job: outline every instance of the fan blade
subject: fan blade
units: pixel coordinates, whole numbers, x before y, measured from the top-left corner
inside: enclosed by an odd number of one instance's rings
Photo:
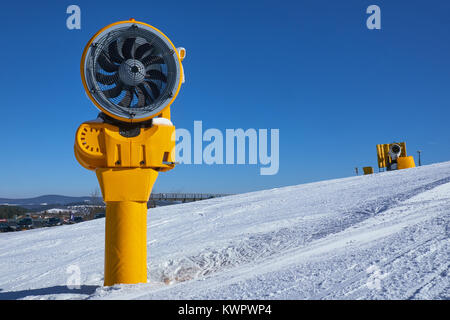
[[[165,63],[163,58],[159,56],[150,55],[146,57],[141,61],[144,65],[146,67],[153,64],[163,64]]]
[[[134,57],[136,59],[141,59],[141,58],[144,54],[152,49],[152,47],[149,43],[145,43],[137,48],[135,52]]]
[[[145,96],[149,101],[151,104],[154,100],[148,92],[146,88],[146,82],[144,82],[140,84],[139,83],[138,88],[142,91]]]
[[[118,78],[116,73],[112,75],[108,75],[99,73],[97,71],[96,76],[96,80],[101,83],[106,85],[110,85],[114,83],[115,83]]]
[[[133,98],[133,93],[130,88],[129,90],[127,90],[125,95],[124,98],[117,104],[123,107],[129,107]]]
[[[135,42],[136,38],[127,38],[124,42],[123,46],[122,47],[122,52],[123,56],[125,59],[129,59],[133,58],[132,50]]]
[[[143,90],[136,86],[135,91],[138,98],[138,101],[137,106],[140,107],[144,107],[146,103],[146,96],[144,94]]]
[[[167,82],[167,78],[166,77],[161,71],[157,70],[149,70],[147,73],[147,78],[159,80],[164,81],[162,82]]]
[[[118,70],[119,66],[110,61],[108,57],[102,52],[99,56],[97,60],[97,61],[102,69],[108,72],[114,72]]]
[[[123,89],[123,88],[122,84],[117,84],[116,87],[103,91],[102,91],[106,97],[110,98],[114,98],[118,96],[119,96]]]
[[[160,91],[157,85],[150,81],[146,81],[146,83],[150,88],[152,93],[155,100],[160,96]]]
[[[120,63],[124,60],[122,56],[120,55],[117,44],[117,41],[114,41],[110,43],[108,49],[108,53],[111,60],[111,61],[115,62]]]

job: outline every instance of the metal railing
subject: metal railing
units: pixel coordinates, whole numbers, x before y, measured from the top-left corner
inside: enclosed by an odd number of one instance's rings
[[[149,200],[156,200],[177,201],[181,201],[185,202],[190,201],[195,201],[208,199],[226,196],[229,194],[219,194],[197,193],[152,193]]]

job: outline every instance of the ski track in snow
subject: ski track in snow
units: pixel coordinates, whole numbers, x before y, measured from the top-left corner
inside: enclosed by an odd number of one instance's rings
[[[318,182],[159,208],[148,210],[148,262],[149,284],[103,287],[104,219],[66,226],[0,234],[0,299],[450,299],[449,260],[450,245],[449,230],[450,206],[450,162],[412,169]],[[80,289],[68,289],[66,285],[69,275],[66,268],[73,264],[80,268],[82,285]]]

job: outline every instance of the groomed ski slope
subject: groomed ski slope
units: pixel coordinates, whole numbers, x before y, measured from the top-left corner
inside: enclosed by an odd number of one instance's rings
[[[450,245],[450,162],[411,169],[300,185],[151,209],[148,215],[148,262],[149,284],[102,287],[104,252],[104,218],[74,225],[0,234],[0,299],[450,299],[449,259]],[[81,289],[68,289],[66,284],[73,271],[70,266],[80,268]]]

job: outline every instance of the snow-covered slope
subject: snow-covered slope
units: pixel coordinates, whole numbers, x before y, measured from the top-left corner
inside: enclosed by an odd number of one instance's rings
[[[0,234],[0,299],[231,299],[450,299],[449,259],[450,245],[449,231],[450,205],[450,162],[417,168],[287,187],[159,208],[148,210],[148,258],[149,284],[102,287],[104,243],[104,218],[78,224],[14,233]],[[82,288],[70,290],[66,286],[68,279],[73,279],[79,267]]]

